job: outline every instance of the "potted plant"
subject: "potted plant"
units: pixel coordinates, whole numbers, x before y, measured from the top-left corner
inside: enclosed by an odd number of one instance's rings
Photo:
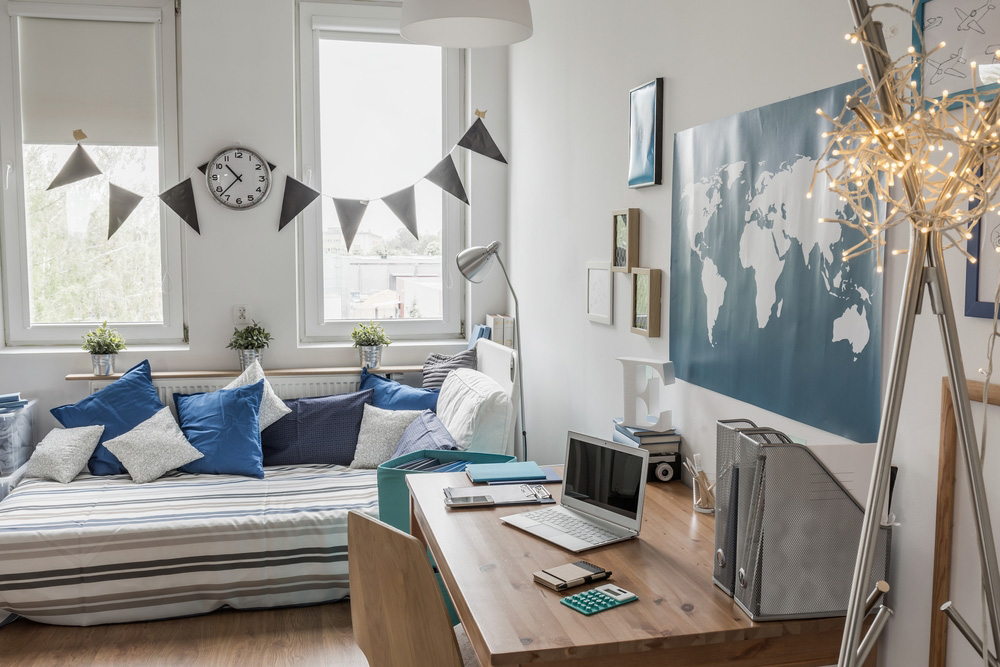
[[[97,328],[88,332],[83,336],[84,342],[81,348],[90,352],[93,366],[93,374],[99,376],[106,376],[114,373],[114,364],[117,353],[122,350],[126,349],[126,340],[115,330],[107,327],[107,321]]]
[[[261,362],[262,358],[262,350],[270,345],[271,334],[253,320],[252,323],[241,329],[235,329],[227,348],[237,350],[241,371],[244,370],[255,361]]]
[[[358,348],[362,368],[379,368],[383,347],[392,343],[381,324],[372,321],[368,323],[359,322],[351,334],[354,346]]]

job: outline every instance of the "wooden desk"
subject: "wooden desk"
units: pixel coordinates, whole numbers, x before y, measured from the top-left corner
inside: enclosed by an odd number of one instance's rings
[[[442,487],[469,485],[463,473],[406,476],[411,493],[411,531],[429,547],[481,663],[485,666],[536,664],[599,667],[633,667],[643,665],[829,665],[837,662],[843,626],[843,618],[753,623],[725,593],[713,585],[714,517],[692,511],[691,489],[679,483],[647,485],[642,530],[638,539],[574,554],[499,522],[498,517],[527,509],[518,507],[448,510],[443,503]],[[583,558],[613,571],[612,581],[637,594],[639,601],[588,618],[559,603],[560,598],[589,587],[559,593],[533,583],[532,572]],[[865,665],[875,667],[877,654],[873,651]],[[547,486],[558,498],[559,486]]]

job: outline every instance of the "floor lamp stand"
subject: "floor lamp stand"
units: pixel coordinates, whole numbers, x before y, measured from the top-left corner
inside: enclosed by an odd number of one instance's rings
[[[503,273],[506,282],[513,298],[515,306],[515,345],[517,349],[518,357],[518,367],[517,371],[519,394],[520,416],[520,421],[522,440],[522,450],[523,460],[528,460],[525,423],[524,414],[525,409],[523,387],[523,349],[520,339],[520,326],[519,305],[516,293],[510,281],[505,267],[498,252],[495,256]]]
[[[947,364],[959,439],[963,447],[971,486],[981,564],[993,645],[1000,648],[1000,574],[985,488],[954,311],[945,268],[941,230],[920,230],[912,226],[903,294],[891,358],[888,384],[884,401],[873,470],[847,610],[838,667],[854,667],[863,663],[885,625],[888,609],[883,607],[863,638],[862,629],[865,618],[871,610],[866,604],[868,580],[874,555],[881,516],[888,492],[891,464],[916,316],[920,313],[925,291],[929,294],[932,310],[937,315]],[[863,43],[870,76],[883,113],[890,119],[903,117],[901,105],[881,83],[886,70],[885,42],[880,23],[873,22],[867,0],[849,0],[857,29],[864,37]],[[950,602],[948,615],[980,653],[986,650],[983,640],[973,641],[971,628],[962,628],[961,616]],[[914,178],[903,178],[903,188],[910,202],[922,206],[923,195]],[[984,117],[996,119],[998,98]]]

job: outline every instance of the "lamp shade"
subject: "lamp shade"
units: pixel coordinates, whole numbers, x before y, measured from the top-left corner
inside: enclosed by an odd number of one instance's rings
[[[533,29],[529,0],[404,0],[401,15],[401,35],[407,40],[418,43],[455,48],[471,48],[507,45],[525,40],[532,35]]]
[[[501,246],[500,242],[495,241],[487,246],[474,246],[461,251],[456,258],[458,269],[467,280],[474,283],[479,283],[487,277],[496,260],[496,254]]]

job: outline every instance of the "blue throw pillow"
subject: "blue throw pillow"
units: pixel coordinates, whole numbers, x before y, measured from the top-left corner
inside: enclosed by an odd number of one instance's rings
[[[264,466],[323,464],[349,465],[354,458],[365,405],[372,402],[374,390],[364,390],[354,393],[288,400],[284,403],[291,411],[261,433]]]
[[[253,384],[230,389],[222,389],[212,392],[187,395],[173,394],[182,431],[190,443],[205,456],[180,468],[184,473],[232,474],[263,478],[262,455],[259,425],[259,409],[263,393],[264,379]]]
[[[120,436],[153,416],[164,407],[151,380],[149,360],[144,360],[123,374],[118,380],[75,404],[57,407],[50,410],[51,414],[66,428],[101,425],[105,427],[98,444],[88,463],[89,471],[95,475],[123,474],[127,472],[120,462],[103,444],[107,440]]]
[[[374,395],[372,403],[375,407],[391,410],[436,410],[439,390],[434,390],[411,387],[378,375],[372,374],[365,367],[361,375],[361,390],[374,389]]]
[[[402,434],[395,450],[391,457],[393,459],[419,450],[459,450],[457,443],[445,426],[432,411],[426,410],[422,414],[412,421]]]

